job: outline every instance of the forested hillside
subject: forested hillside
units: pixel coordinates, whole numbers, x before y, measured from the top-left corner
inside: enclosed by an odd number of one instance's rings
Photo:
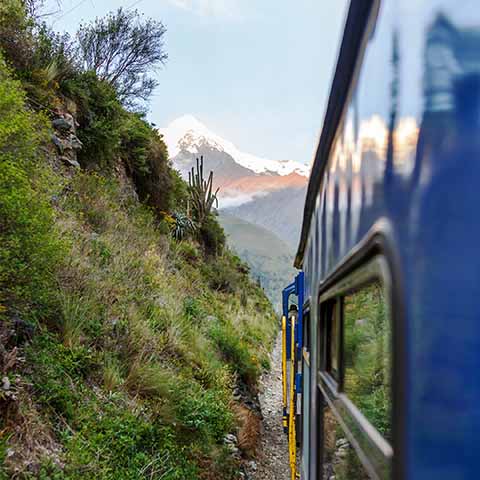
[[[229,251],[215,212],[215,198],[201,172],[189,186],[170,165],[163,138],[145,118],[145,105],[156,84],[151,75],[167,58],[163,42],[165,26],[132,10],[120,10],[90,25],[82,25],[75,39],[52,31],[37,19],[34,0],[1,0],[0,11],[0,478],[39,479],[238,479],[242,460],[255,453],[258,424],[254,403],[257,377],[268,364],[268,351],[276,330],[276,321],[269,301],[248,275],[248,267]]]

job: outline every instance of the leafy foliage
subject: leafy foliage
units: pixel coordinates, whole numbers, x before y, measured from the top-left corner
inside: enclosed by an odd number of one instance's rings
[[[110,13],[107,17],[98,19],[90,25],[81,25],[77,34],[83,57],[88,69],[94,72],[102,80],[109,82],[117,91],[120,99],[127,103],[135,103],[140,99],[147,100],[158,83],[146,74],[157,68],[167,60],[167,55],[164,49],[163,37],[166,31],[165,26],[160,22],[151,19],[143,20],[138,11],[119,8],[115,13]]]
[[[18,82],[12,80],[4,62],[0,59],[0,150],[0,302],[36,305],[51,303],[52,296],[54,277],[54,271],[52,267],[62,255],[62,246],[54,232],[54,213],[49,201],[53,180],[51,173],[43,167],[39,153],[39,147],[46,137],[48,131],[43,117],[29,112],[25,108],[25,97]]]
[[[226,242],[225,232],[214,215],[210,213],[203,221],[199,229],[200,237],[205,248],[207,255],[221,255],[224,249]]]
[[[75,45],[68,34],[57,34],[44,24],[38,24],[33,17],[34,7],[33,2],[27,2],[20,0],[6,0],[0,4],[0,48],[9,64],[14,67],[16,77],[20,79],[31,100],[37,106],[45,105],[50,106],[55,102],[55,95],[62,86],[64,82],[75,77],[80,70],[80,65],[77,59]]]
[[[79,159],[82,165],[90,168],[95,166],[103,168],[111,167],[120,149],[124,113],[115,91],[108,83],[100,80],[91,72],[81,74],[76,78],[66,82],[65,89],[78,106],[78,121],[80,125],[78,136],[83,144],[83,148],[79,153]]]

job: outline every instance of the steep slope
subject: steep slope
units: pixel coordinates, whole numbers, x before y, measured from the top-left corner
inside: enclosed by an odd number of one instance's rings
[[[254,279],[259,279],[262,286],[273,304],[278,308],[280,307],[280,294],[286,283],[292,278],[295,273],[293,266],[293,251],[287,244],[270,231],[222,211],[219,216],[219,220],[227,235],[227,240],[230,246],[237,252],[241,259],[247,262],[251,269],[251,274]]]
[[[268,299],[248,276],[246,266],[222,247],[211,254],[201,233],[186,231],[181,241],[174,238],[165,210],[178,212],[186,202],[187,188],[170,168],[164,143],[147,122],[123,109],[113,90],[88,73],[72,80],[85,101],[80,106],[70,98],[52,95],[51,118],[34,110],[20,84],[0,57],[0,372],[0,479],[98,479],[233,480],[239,478],[242,458],[256,449],[258,416],[252,408],[257,378],[268,362],[267,352],[276,330],[276,320]],[[201,227],[222,244],[223,232],[213,217]],[[72,145],[74,130],[82,140],[81,159]],[[238,433],[238,447],[224,441]],[[98,123],[89,129],[87,121],[96,116]],[[105,145],[111,136],[122,140]],[[79,129],[75,115],[82,113]],[[81,170],[80,165],[89,165],[95,168]]]

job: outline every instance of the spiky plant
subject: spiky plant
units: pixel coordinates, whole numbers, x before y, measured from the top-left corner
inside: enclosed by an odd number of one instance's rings
[[[174,212],[171,216],[174,221],[171,225],[172,236],[177,240],[181,240],[185,238],[189,233],[193,233],[196,227],[195,223],[187,215],[180,212]]]
[[[189,188],[190,196],[193,212],[199,224],[202,224],[211,211],[214,204],[218,208],[218,200],[217,196],[219,189],[218,187],[214,193],[212,193],[213,183],[213,173],[211,170],[207,180],[204,179],[203,174],[203,155],[200,159],[196,158],[196,172],[194,166],[189,173]]]

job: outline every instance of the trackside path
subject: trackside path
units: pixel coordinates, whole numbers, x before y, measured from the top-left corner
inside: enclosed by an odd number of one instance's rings
[[[282,381],[281,358],[282,338],[280,334],[277,338],[274,348],[271,354],[271,371],[263,376],[260,380],[260,392],[259,397],[263,419],[263,428],[261,446],[261,450],[257,464],[257,469],[253,476],[255,480],[290,480],[290,472],[288,458],[288,443],[286,435],[283,433],[282,422]]]

